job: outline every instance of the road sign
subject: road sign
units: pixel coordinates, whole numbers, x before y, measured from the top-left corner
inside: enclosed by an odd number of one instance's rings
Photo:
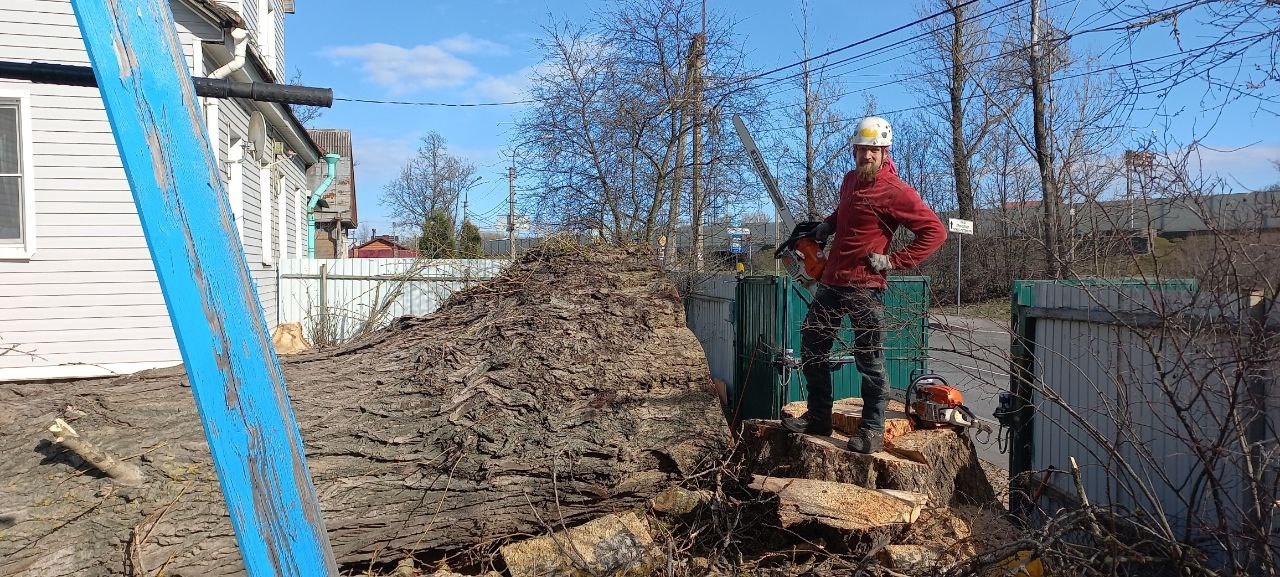
[[[974,231],[974,221],[951,218],[950,217],[948,230],[951,232],[973,235]]]
[[[733,254],[740,254],[744,252],[747,243],[750,239],[750,229],[746,228],[729,228],[727,232],[729,236],[729,252]]]
[[[522,232],[530,231],[531,226],[531,222],[528,215],[520,214],[516,214],[509,223],[507,214],[499,214],[496,217],[497,228],[504,230],[511,226],[517,231]]]

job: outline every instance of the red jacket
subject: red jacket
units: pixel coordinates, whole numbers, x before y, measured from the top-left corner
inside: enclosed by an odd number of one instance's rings
[[[915,190],[899,178],[891,160],[887,159],[873,182],[860,182],[855,171],[848,172],[843,179],[837,210],[824,221],[833,226],[834,234],[828,248],[827,262],[821,281],[825,285],[882,288],[887,286],[886,275],[874,272],[866,259],[871,253],[887,254],[895,271],[914,267],[938,249],[946,239],[946,231],[939,218],[921,199]],[[892,254],[888,253],[893,234],[902,225],[916,235],[908,245]]]

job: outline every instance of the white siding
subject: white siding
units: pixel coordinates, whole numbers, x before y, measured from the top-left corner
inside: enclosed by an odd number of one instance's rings
[[[102,102],[95,88],[42,85],[0,79],[0,88],[29,92],[36,202],[37,250],[29,260],[0,260],[0,348],[12,351],[0,356],[0,381],[49,379],[122,374],[181,362],[160,289]],[[69,0],[5,0],[0,5],[0,60],[89,64]],[[262,264],[261,221],[257,164],[245,165],[244,223],[247,257],[269,328],[276,320],[276,270]],[[246,136],[250,102],[219,101],[213,143],[225,184],[227,152],[232,136]],[[210,70],[218,64],[198,54],[196,34],[211,40],[221,35],[176,1],[172,3],[183,53],[194,70]],[[305,186],[304,167],[295,158],[275,164],[284,192]],[[297,214],[287,214],[286,243],[297,243]],[[274,258],[285,258],[276,246]]]
[[[29,90],[36,185],[37,251],[30,260],[0,261],[0,346],[14,347],[14,352],[0,356],[0,381],[24,378],[53,378],[77,375],[108,374],[176,363],[180,360],[163,301],[105,113],[96,89],[0,81],[0,87]],[[0,58],[76,64],[89,63],[69,2],[46,0],[7,0],[0,10]]]

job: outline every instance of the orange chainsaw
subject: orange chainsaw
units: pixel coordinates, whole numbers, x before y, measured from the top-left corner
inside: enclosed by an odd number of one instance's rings
[[[791,230],[790,237],[775,250],[775,258],[782,259],[787,265],[790,273],[792,268],[797,269],[791,274],[807,284],[820,280],[826,265],[826,260],[823,250],[825,246],[825,241],[819,241],[813,233],[821,221],[806,221],[794,225]]]
[[[777,210],[783,226],[790,230],[789,238],[776,249],[774,258],[780,258],[786,266],[789,274],[807,287],[820,279],[826,263],[822,245],[813,234],[814,229],[819,223],[815,221],[797,223],[780,191],[777,182],[771,174],[757,146],[740,117],[734,113],[732,120],[736,131],[753,166],[763,183]]]
[[[905,391],[906,414],[914,429],[931,429],[952,426],[963,428],[974,428],[982,432],[991,433],[991,427],[977,418],[974,414],[964,403],[963,394],[956,388],[947,383],[942,376],[935,374],[924,374],[914,378]]]

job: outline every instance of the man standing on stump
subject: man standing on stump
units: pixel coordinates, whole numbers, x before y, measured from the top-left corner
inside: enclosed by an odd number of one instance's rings
[[[861,377],[862,415],[859,431],[849,439],[849,450],[869,454],[883,449],[884,414],[889,386],[885,372],[882,339],[887,272],[915,267],[939,248],[946,238],[946,231],[937,215],[924,203],[914,189],[899,178],[888,153],[892,142],[892,128],[885,119],[873,116],[862,119],[852,142],[857,167],[843,177],[837,209],[813,230],[819,242],[834,233],[822,278],[815,288],[810,308],[802,326],[801,366],[807,382],[808,410],[802,417],[783,419],[783,425],[790,431],[830,436],[833,401],[832,370],[829,355],[843,317],[849,317],[854,333],[854,359]],[[889,252],[892,239],[899,226],[910,230],[916,238],[900,250]]]

